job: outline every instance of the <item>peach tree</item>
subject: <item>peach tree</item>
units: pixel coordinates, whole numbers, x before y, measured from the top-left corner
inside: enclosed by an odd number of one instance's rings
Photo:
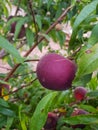
[[[82,130],[80,129],[89,130],[98,130],[98,71],[97,73],[98,65],[98,0],[65,0],[35,0],[37,1],[29,0],[4,0],[0,2],[0,69],[0,129],[3,130],[48,130]]]

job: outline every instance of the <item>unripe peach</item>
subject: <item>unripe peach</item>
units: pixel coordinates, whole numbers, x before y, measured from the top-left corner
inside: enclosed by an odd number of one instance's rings
[[[80,101],[84,99],[85,99],[87,92],[87,91],[84,87],[80,86],[81,87],[76,87],[74,91],[74,96],[76,100],[80,100]]]
[[[62,56],[55,53],[50,53],[42,57],[38,63],[36,73],[37,71],[37,76],[39,80],[43,87],[47,88],[48,89],[60,91],[58,90],[64,90],[68,89],[72,86],[72,82],[75,76],[76,71],[76,67],[75,63],[74,63],[70,60]]]

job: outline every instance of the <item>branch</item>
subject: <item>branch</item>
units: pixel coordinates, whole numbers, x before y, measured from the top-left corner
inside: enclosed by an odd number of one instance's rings
[[[13,77],[15,78],[19,76],[25,76],[26,74],[26,76],[30,74],[36,73],[36,71],[31,71],[31,72],[23,74],[14,74]]]
[[[8,70],[11,70],[11,68],[5,67],[0,65],[0,68]]]
[[[31,12],[31,16],[32,16],[35,28],[36,38],[36,42],[38,42],[38,31],[36,22],[35,17],[34,10],[33,12],[32,6],[32,2],[33,1],[29,0],[29,7]]]
[[[37,78],[36,78],[29,83],[25,85],[23,85],[19,88],[13,91],[11,91],[8,93],[4,95],[0,96],[0,98],[2,98],[6,96],[10,95],[17,92],[22,89],[26,87],[31,85],[33,82],[37,80]]]
[[[71,6],[69,6],[61,15],[49,28],[46,32],[45,34],[48,34],[59,22],[63,20],[63,19],[71,8],[73,7]],[[39,40],[39,41],[34,44],[30,49],[31,50],[28,50],[26,54],[25,53],[24,57],[27,57],[34,49],[41,41],[45,39],[45,37],[43,35]]]
[[[15,15],[16,16],[19,10],[20,5],[21,1],[22,0],[19,0],[18,5],[16,10]]]
[[[67,14],[69,10],[70,12],[70,9],[74,6],[69,6],[61,15],[49,28],[46,32],[47,35],[59,22],[63,20],[63,19]],[[41,41],[45,39],[45,38],[43,35],[39,40],[39,41],[34,44],[25,54],[24,57],[27,57],[35,48]],[[10,70],[10,74],[9,72],[7,76],[4,80],[4,81],[8,81],[13,74],[20,65],[21,64],[16,64],[12,70],[11,72]]]
[[[29,59],[24,62],[33,62],[31,61],[35,62],[38,62],[40,60],[38,59]]]

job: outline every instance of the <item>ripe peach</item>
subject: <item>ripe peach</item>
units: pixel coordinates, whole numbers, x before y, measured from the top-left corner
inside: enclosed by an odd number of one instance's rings
[[[83,87],[79,86],[81,87],[76,87],[74,91],[74,96],[76,100],[80,100],[80,101],[84,99],[85,99],[87,92],[87,90]]]
[[[60,91],[61,90],[65,90],[70,88],[72,84],[73,79],[74,79],[76,71],[76,67],[75,63],[74,63],[70,60],[66,58],[55,53],[51,53],[47,54],[41,58],[37,65],[37,71],[36,69],[37,75],[37,76],[42,86],[48,89]]]
[[[58,117],[55,113],[51,112],[48,112],[48,116],[46,122],[44,126],[44,130],[56,130],[57,123]]]

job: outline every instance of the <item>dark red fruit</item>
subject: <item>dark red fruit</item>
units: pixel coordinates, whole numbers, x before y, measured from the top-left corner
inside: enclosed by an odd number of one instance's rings
[[[25,25],[22,25],[21,29],[18,35],[18,38],[23,38],[25,35],[26,30],[24,26]],[[10,33],[13,33],[14,35],[15,31],[17,22],[14,22],[11,24]],[[15,16],[11,16],[7,19],[9,20],[13,18]]]
[[[44,87],[48,89],[60,91],[58,90],[65,90],[70,88],[72,84],[72,82],[75,76],[76,71],[76,67],[75,63],[74,63],[70,60],[64,57],[54,53],[50,53],[42,57],[38,63],[37,68],[37,76],[40,82],[43,86]]]
[[[74,96],[76,100],[80,100],[80,101],[84,99],[85,99],[87,92],[87,90],[83,87],[79,87],[75,88],[74,92]]]
[[[81,115],[90,114],[86,111],[81,109],[75,109],[72,114],[71,116],[76,116]],[[73,129],[78,128],[83,128],[81,129],[85,128],[85,125],[83,124],[78,124],[76,125],[72,125],[72,128],[75,128]]]
[[[44,126],[44,130],[56,130],[57,123],[58,119],[58,117],[55,113],[51,112],[48,112],[48,116],[46,122]]]

